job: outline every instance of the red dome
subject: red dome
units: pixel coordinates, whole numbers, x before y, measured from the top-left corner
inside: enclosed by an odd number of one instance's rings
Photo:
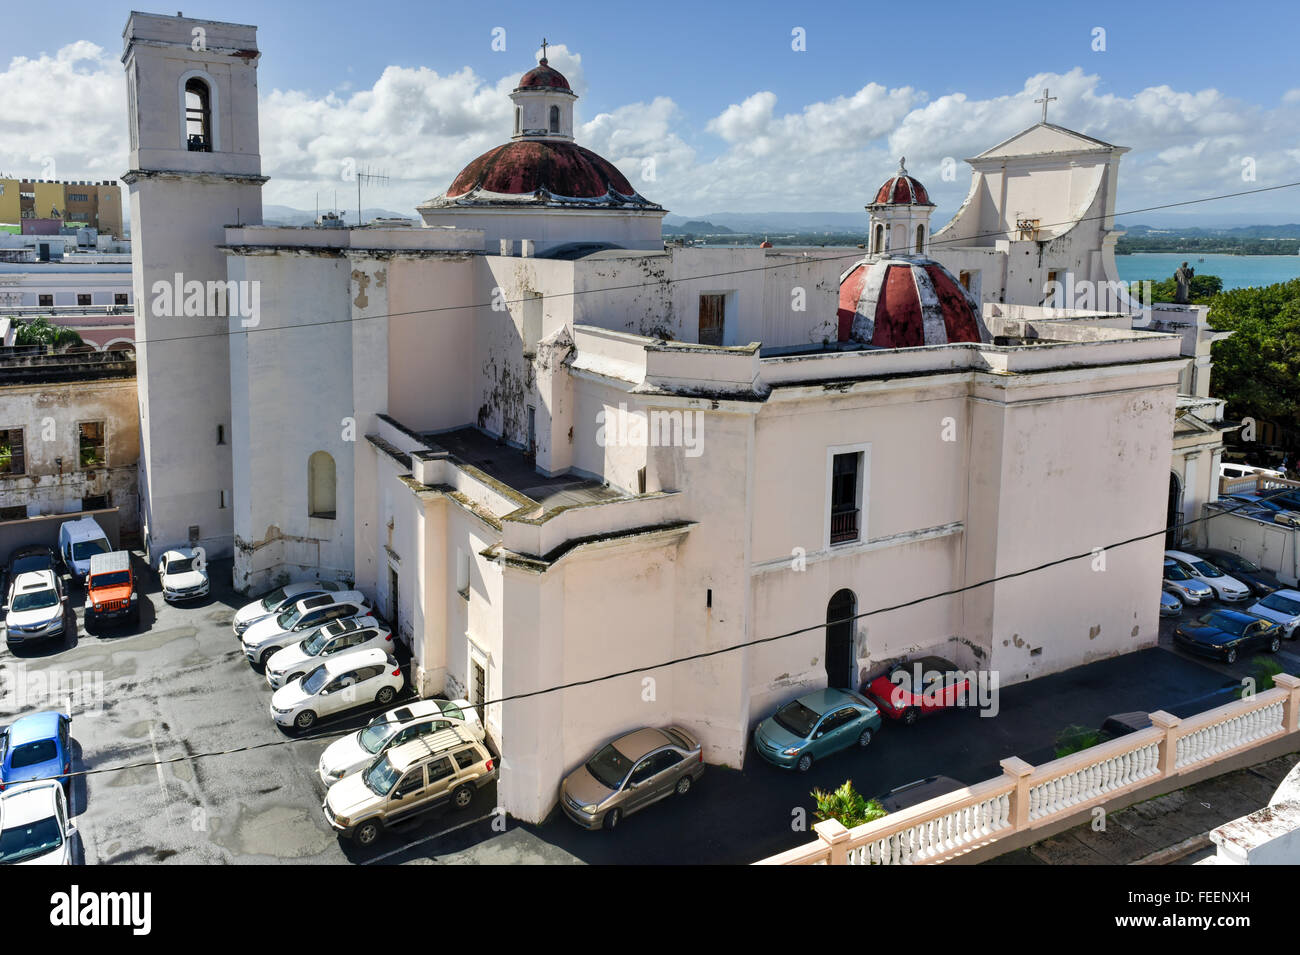
[[[445,199],[480,198],[490,202],[492,195],[471,195],[478,193],[547,199],[605,200],[618,203],[652,204],[642,198],[614,165],[590,150],[569,142],[545,140],[516,140],[490,150],[469,163],[457,176],[445,194]]]
[[[900,160],[898,173],[885,182],[877,192],[873,205],[931,205],[926,189],[919,181],[907,174],[902,160]]]
[[[557,89],[572,92],[569,83],[561,73],[549,66],[546,58],[541,58],[538,66],[524,74],[519,83],[517,89],[541,88],[546,89]]]
[[[862,260],[840,276],[839,341],[854,341],[879,347],[897,348],[979,341],[988,339],[975,301],[952,275],[938,262],[919,256]]]

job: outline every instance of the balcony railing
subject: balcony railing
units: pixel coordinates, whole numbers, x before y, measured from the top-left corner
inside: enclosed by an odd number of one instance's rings
[[[859,508],[839,509],[833,511],[831,517],[830,544],[836,544],[857,541],[859,536],[858,520],[859,516]]]

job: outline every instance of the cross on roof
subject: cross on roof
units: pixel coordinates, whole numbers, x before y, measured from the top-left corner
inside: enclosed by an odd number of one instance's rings
[[[1049,96],[1049,90],[1044,88],[1042,97],[1033,101],[1036,103],[1041,103],[1043,108],[1043,115],[1042,122],[1047,123],[1047,118],[1048,102],[1055,101],[1059,98]]]
[[[545,60],[546,58],[546,53],[548,44],[546,38],[544,37],[541,45],[542,47],[542,59]]]

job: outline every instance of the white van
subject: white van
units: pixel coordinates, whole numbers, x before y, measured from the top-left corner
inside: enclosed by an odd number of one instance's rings
[[[59,529],[59,555],[66,568],[79,582],[84,580],[89,571],[90,560],[95,554],[112,552],[113,548],[103,530],[92,517],[83,517],[76,520],[65,522]]]
[[[1281,472],[1272,469],[1253,466],[1241,463],[1221,462],[1219,477],[1224,478],[1237,478],[1258,475],[1269,477],[1282,477]]]

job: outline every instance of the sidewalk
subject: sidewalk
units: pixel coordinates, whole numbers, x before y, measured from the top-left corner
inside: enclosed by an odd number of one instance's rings
[[[1182,789],[1123,809],[1105,817],[1105,831],[1094,831],[1091,825],[1081,825],[1022,849],[1015,850],[983,864],[994,865],[1189,864],[1214,852],[1207,834],[1218,826],[1266,806],[1279,784],[1300,758],[1300,754],[1291,754],[1190,785]]]

